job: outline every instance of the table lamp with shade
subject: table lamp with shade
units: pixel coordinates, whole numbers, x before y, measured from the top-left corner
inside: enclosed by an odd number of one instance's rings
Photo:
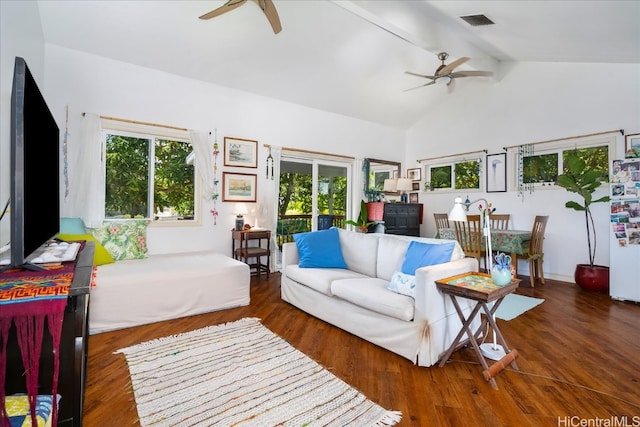
[[[466,200],[463,202],[461,198],[457,197],[454,201],[454,205],[448,216],[449,221],[455,221],[466,222],[467,218],[466,212],[471,205],[480,202],[484,202],[485,209],[481,216],[482,222],[483,236],[485,239],[485,256],[487,271],[491,273],[493,264],[492,261],[491,236],[489,215],[491,211],[490,206],[487,200],[482,198],[472,201]],[[480,345],[480,350],[485,357],[494,360],[500,360],[507,354],[502,346],[497,343],[496,334],[494,330],[493,335],[493,343],[484,343]]]
[[[397,181],[397,191],[401,191],[401,202],[404,203],[408,203],[408,196],[407,191],[412,191],[413,187],[412,182],[412,180],[408,178],[399,178]]]
[[[388,178],[384,180],[383,187],[383,192],[388,193],[393,193],[397,192],[397,179],[389,178]]]

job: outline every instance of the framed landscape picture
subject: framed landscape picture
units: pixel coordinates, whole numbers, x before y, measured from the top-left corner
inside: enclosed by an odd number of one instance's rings
[[[487,155],[486,160],[486,192],[507,192],[506,183],[506,153],[499,153],[497,154]]]
[[[635,134],[630,134],[625,136],[625,158],[636,158],[640,157],[640,132]]]
[[[419,168],[414,168],[412,169],[407,169],[407,178],[411,179],[413,181],[420,181],[421,179],[421,169]]]
[[[223,192],[222,195],[222,200],[230,202],[255,202],[256,200],[257,175],[253,174],[235,173],[223,172],[222,181]]]
[[[224,166],[229,166],[255,168],[257,167],[257,141],[230,137],[224,137]]]

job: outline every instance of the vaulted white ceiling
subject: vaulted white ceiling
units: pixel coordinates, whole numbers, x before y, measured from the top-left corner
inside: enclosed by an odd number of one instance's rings
[[[70,1],[44,0],[38,1],[45,42],[326,111],[400,128],[407,128],[429,112],[443,96],[454,96],[468,85],[492,85],[502,78],[510,61],[640,63],[640,1],[515,0],[481,1],[385,1],[274,0],[283,29],[275,35],[263,13],[252,0],[233,11],[209,20],[199,20],[199,16],[226,3],[219,0],[180,1]],[[409,75],[404,71],[432,74],[440,63],[436,55],[442,51],[450,53],[448,63],[464,55],[472,58],[459,69],[495,71],[494,77],[471,77],[457,80],[452,93],[443,81],[423,88],[406,90],[427,83],[423,79]],[[484,14],[496,24],[474,28],[461,19],[460,15]]]

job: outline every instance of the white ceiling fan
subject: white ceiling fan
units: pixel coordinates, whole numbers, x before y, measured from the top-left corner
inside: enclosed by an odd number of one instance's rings
[[[436,83],[439,78],[450,78],[446,86],[450,86],[456,78],[476,76],[484,77],[493,75],[493,72],[487,71],[476,71],[472,70],[468,71],[453,71],[459,66],[470,60],[470,57],[462,57],[448,64],[445,63],[449,56],[447,52],[440,52],[437,57],[442,63],[435,71],[434,75],[427,75],[406,71],[404,73],[423,78],[429,79],[430,81],[424,84],[407,90],[411,90],[426,86],[432,85]]]
[[[260,8],[263,11],[272,27],[275,34],[279,33],[282,29],[278,14],[272,0],[253,0]],[[241,6],[247,2],[247,0],[230,0],[222,6],[199,17],[199,19],[207,20],[233,10]]]

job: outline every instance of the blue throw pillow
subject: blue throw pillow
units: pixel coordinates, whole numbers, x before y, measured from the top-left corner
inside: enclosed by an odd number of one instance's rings
[[[406,274],[415,275],[415,270],[421,267],[439,264],[449,262],[455,245],[454,242],[439,244],[432,244],[414,241],[411,241],[407,250],[401,271]]]
[[[82,219],[80,218],[60,217],[60,228],[59,232],[62,234],[86,234],[87,232],[85,225]]]
[[[297,245],[299,256],[299,268],[347,268],[341,249],[337,227],[325,230],[294,234],[293,237]]]

